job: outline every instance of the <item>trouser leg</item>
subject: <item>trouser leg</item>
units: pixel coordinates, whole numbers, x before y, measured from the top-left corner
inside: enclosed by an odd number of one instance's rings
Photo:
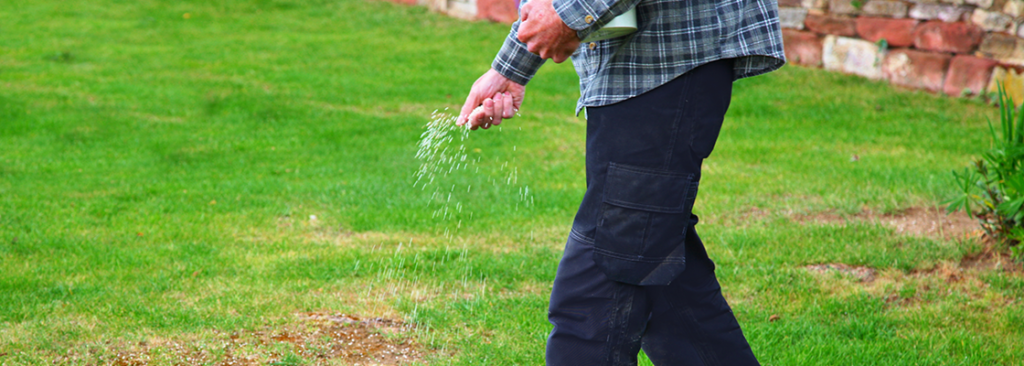
[[[570,236],[554,282],[549,309],[549,321],[555,326],[548,339],[546,357],[547,365],[630,365],[636,363],[636,356],[640,349],[642,329],[647,321],[648,305],[642,288],[609,280],[591,259],[593,251],[592,245]]]
[[[757,361],[722,293],[714,272],[714,264],[708,257],[702,242],[696,232],[687,236],[687,267],[681,276],[667,286],[649,286],[645,290],[651,304],[650,317],[643,336],[642,348],[655,365],[758,365]]]
[[[594,246],[571,236],[568,240],[563,258],[558,269],[550,302],[549,319],[555,327],[548,339],[546,356],[548,365],[635,365],[641,346],[655,365],[705,365],[742,366],[758,364],[731,310],[721,293],[719,284],[714,274],[714,266],[696,233],[688,235],[686,251],[689,265],[681,276],[668,286],[636,286],[608,280],[590,258]]]
[[[557,272],[551,297],[549,319],[554,326],[547,345],[547,365],[634,365],[641,345],[658,365],[757,365],[756,361],[720,291],[713,265],[693,227],[697,216],[689,216],[689,206],[680,214],[678,200],[684,196],[691,203],[696,194],[701,162],[712,150],[731,96],[732,60],[723,60],[700,67],[650,92],[613,105],[588,110],[587,157],[587,190]],[[595,252],[600,253],[602,260],[612,257],[644,263],[650,248],[664,249],[664,244],[670,249],[649,253],[685,253],[685,268],[670,282],[655,281],[663,286],[643,286],[609,267],[606,262],[595,263]],[[671,177],[693,178],[692,195],[661,191],[645,184],[629,184],[633,182],[652,182],[675,188]],[[608,243],[634,243],[639,253],[630,252],[632,246],[609,248]],[[677,231],[681,220],[692,221],[687,229]],[[644,191],[637,195],[626,194],[632,186]],[[614,166],[616,179],[607,179]]]

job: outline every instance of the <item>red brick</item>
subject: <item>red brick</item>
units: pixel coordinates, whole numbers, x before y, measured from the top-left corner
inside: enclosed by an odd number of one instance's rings
[[[870,17],[860,17],[856,19],[856,30],[860,37],[871,42],[877,42],[882,39],[885,39],[888,45],[894,47],[908,47],[914,45],[914,28],[918,25],[918,21],[914,19],[897,19]]]
[[[851,37],[857,36],[855,21],[849,18],[843,18],[831,16],[808,14],[805,20],[805,29],[819,33]]]
[[[477,14],[479,18],[504,23],[514,23],[518,18],[517,2],[514,0],[477,0]]]
[[[888,52],[882,65],[882,75],[892,83],[908,87],[924,89],[937,92],[943,89],[944,81],[950,61],[951,56],[943,53],[925,52],[906,49],[899,49]]]
[[[964,90],[970,90],[971,93],[977,95],[984,91],[987,84],[991,78],[992,71],[998,62],[994,60],[964,55],[957,55],[952,58],[946,78],[943,90],[946,94],[953,96],[960,96]]]
[[[931,21],[918,25],[914,32],[914,44],[916,48],[920,49],[937,51],[942,52],[969,53],[981,42],[982,38],[985,34],[984,30],[972,24],[962,22],[948,23],[940,21]]]
[[[823,44],[820,36],[812,32],[800,31],[788,29],[783,29],[783,42],[787,59],[791,62],[813,66],[820,66],[822,61],[822,54]]]

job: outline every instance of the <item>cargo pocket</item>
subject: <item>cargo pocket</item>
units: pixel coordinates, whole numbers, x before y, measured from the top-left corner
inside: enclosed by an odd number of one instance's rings
[[[637,285],[667,285],[685,269],[685,238],[690,222],[690,215],[697,188],[693,174],[670,172],[610,163],[606,177],[601,210],[594,239],[594,261],[611,280]]]

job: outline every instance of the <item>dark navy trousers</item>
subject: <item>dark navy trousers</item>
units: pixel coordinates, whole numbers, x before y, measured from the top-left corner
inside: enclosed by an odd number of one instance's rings
[[[656,365],[717,365],[740,366],[758,364],[724,296],[714,273],[715,268],[694,228],[698,218],[691,213],[699,184],[701,162],[711,154],[732,94],[733,60],[721,60],[701,66],[647,93],[611,105],[587,108],[587,191],[574,221],[555,280],[550,302],[549,321],[555,326],[547,342],[546,365],[635,365],[641,348]]]

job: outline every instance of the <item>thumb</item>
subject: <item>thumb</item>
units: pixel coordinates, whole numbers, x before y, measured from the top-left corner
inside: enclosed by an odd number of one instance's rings
[[[483,98],[481,96],[475,88],[471,90],[462,108],[461,109],[460,114],[456,122],[456,125],[461,126],[465,124],[468,120],[469,115],[475,108],[481,104]]]

